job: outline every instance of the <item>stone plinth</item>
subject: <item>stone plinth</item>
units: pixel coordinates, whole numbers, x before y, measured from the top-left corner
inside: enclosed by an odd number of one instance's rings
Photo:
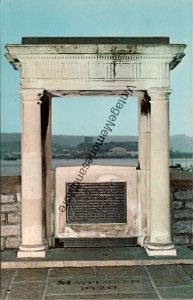
[[[70,182],[72,183],[75,181],[81,167],[74,167],[56,168],[56,204],[55,208],[56,220],[56,237],[61,238],[70,238],[74,237],[81,238],[86,238],[90,237],[92,238],[132,237],[136,237],[138,224],[137,213],[137,172],[135,167],[102,166],[98,166],[91,166],[83,181],[90,184],[104,183],[108,184],[115,183],[125,183],[126,187],[126,221],[122,223],[118,222],[110,222],[108,223],[96,222],[92,224],[84,224],[76,222],[77,223],[72,223],[66,222],[66,210],[68,207],[64,201],[66,194],[66,184]],[[59,209],[62,206],[66,207],[64,211]],[[78,200],[75,199],[75,205],[78,205]]]

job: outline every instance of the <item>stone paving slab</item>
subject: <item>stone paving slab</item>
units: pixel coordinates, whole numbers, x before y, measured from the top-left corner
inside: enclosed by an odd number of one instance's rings
[[[186,299],[190,300],[193,299],[193,264],[191,265],[133,266],[127,267],[108,267],[74,268],[31,269],[26,269],[2,270],[1,276],[2,282],[2,287],[1,300],[19,300],[32,299],[37,300],[72,299],[70,300],[99,299],[103,300],[112,299]]]
[[[3,269],[5,270],[1,270],[1,289],[4,290],[8,289],[10,285],[12,279],[16,272],[16,270],[15,269],[11,270],[13,269]]]
[[[146,265],[153,265],[176,264],[193,264],[193,251],[185,246],[179,246],[177,250],[178,255],[173,257],[148,257],[144,249],[140,247],[131,247],[107,248],[83,248],[79,249],[75,248],[59,249],[49,249],[46,258],[31,258],[17,259],[16,252],[15,250],[3,251],[1,257],[2,262],[1,265],[2,268],[33,268],[72,267],[89,267],[96,266],[94,267],[113,266],[128,266],[137,265],[141,266]]]
[[[62,260],[65,261],[79,261],[83,260],[88,261],[93,260],[97,261],[98,260],[145,260],[152,260],[152,257],[148,256],[144,248],[140,247],[116,247],[112,248],[109,247],[105,248],[56,248],[48,250],[46,258],[26,258],[18,260],[20,261],[51,261],[49,260],[58,261]],[[158,260],[163,261],[167,259],[168,261],[172,260],[191,259],[193,260],[193,251],[186,246],[176,246],[178,256],[166,257],[153,257],[154,261]],[[6,250],[1,253],[1,258],[2,262],[10,261],[18,261],[17,255],[17,250]]]
[[[143,276],[148,276],[146,271],[145,271],[144,267],[140,266],[137,266],[133,267],[109,267],[105,268],[103,267],[99,267],[81,268],[81,275],[85,276],[89,275],[96,276]],[[60,278],[63,276],[80,276],[80,272],[79,268],[54,268],[49,270],[49,278]]]
[[[159,288],[158,290],[159,296],[160,294],[161,299],[185,299],[192,300],[193,298],[193,286],[181,286],[181,287]]]
[[[139,276],[128,278],[130,277],[117,277],[113,276],[108,278],[96,277],[82,277],[81,279],[75,278],[66,277],[60,280],[53,278],[48,278],[47,289],[46,294],[59,294],[72,295],[77,294],[81,295],[86,294],[104,295],[106,293],[117,294],[117,293],[121,294],[122,290],[125,293],[133,293],[137,291],[141,293],[154,292],[154,289],[148,277],[137,277]]]
[[[65,299],[72,300],[94,300],[99,299],[104,300],[123,299],[146,299],[159,299],[157,294],[155,293],[141,293],[135,292],[137,293],[124,293],[118,294],[120,293],[114,294],[98,294],[96,297],[96,294],[92,294],[78,295],[47,295],[46,294],[45,299],[50,300],[56,299],[59,300]]]
[[[183,270],[177,265],[167,266],[148,266],[146,267],[150,277],[152,278],[154,282],[157,287],[170,287],[183,286],[187,286],[192,284],[192,282],[191,280]]]
[[[42,299],[44,293],[45,287],[45,282],[31,282],[25,281],[27,282],[21,282],[15,283],[11,286],[11,290],[9,294],[8,295],[8,300],[27,300],[31,299],[35,300]]]
[[[100,267],[95,268],[96,272],[96,275],[101,276],[147,276],[147,272],[145,270],[143,266],[128,267],[124,267],[125,266],[121,267],[110,267],[106,268]]]
[[[91,276],[96,275],[96,268],[94,267],[89,267],[91,268],[83,267],[85,268],[81,268],[81,273],[79,269],[80,268],[54,268],[49,270],[49,278],[61,278],[65,276]]]
[[[2,300],[6,299],[7,293],[7,291],[3,290],[1,290],[0,297],[1,300]]]
[[[186,274],[193,280],[193,264],[191,265],[181,265],[181,267]]]
[[[14,279],[14,283],[15,282],[31,281],[29,282],[37,281],[41,281],[45,282],[47,278],[48,273],[48,269],[18,269],[16,275]]]

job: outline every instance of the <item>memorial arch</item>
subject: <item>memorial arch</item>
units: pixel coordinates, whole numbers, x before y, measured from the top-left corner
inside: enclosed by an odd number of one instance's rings
[[[51,191],[52,174],[51,169],[51,99],[56,96],[61,97],[69,96],[94,95],[121,95],[128,86],[133,86],[133,95],[137,97],[139,110],[139,167],[135,172],[137,180],[137,208],[138,214],[135,234],[138,240],[138,244],[145,247],[148,255],[177,255],[171,240],[170,217],[169,161],[169,96],[171,92],[170,85],[170,71],[178,65],[183,57],[186,44],[170,44],[169,37],[142,37],[130,38],[124,37],[78,38],[29,38],[22,38],[22,44],[5,45],[8,51],[6,57],[15,69],[20,71],[20,87],[22,118],[22,243],[19,248],[18,257],[44,257],[46,253],[46,248],[50,246],[55,236],[52,230],[52,213],[54,196]],[[101,176],[107,176],[107,168],[102,170]],[[130,175],[135,177],[134,173],[133,169]],[[123,181],[128,182],[126,176]],[[128,175],[130,171],[121,178]]]

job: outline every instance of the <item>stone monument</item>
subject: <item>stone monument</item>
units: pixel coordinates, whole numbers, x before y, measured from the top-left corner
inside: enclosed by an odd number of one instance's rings
[[[171,240],[170,216],[169,173],[169,117],[170,71],[178,65],[183,57],[186,44],[170,44],[169,37],[105,37],[69,38],[27,37],[22,39],[22,44],[6,45],[7,51],[6,57],[15,69],[20,71],[20,87],[22,114],[22,243],[19,248],[18,257],[44,257],[46,253],[46,244],[51,245],[56,236],[67,234],[77,236],[77,230],[69,227],[68,223],[74,220],[72,204],[68,212],[67,220],[59,213],[57,193],[61,194],[59,182],[65,172],[64,170],[56,170],[56,194],[51,191],[52,174],[51,169],[51,100],[53,96],[62,97],[88,95],[121,95],[128,85],[135,87],[133,95],[137,97],[139,106],[139,165],[138,170],[120,168],[118,177],[114,182],[127,182],[131,172],[136,173],[136,192],[131,203],[121,201],[127,212],[126,217],[123,211],[117,220],[122,222],[119,227],[110,227],[107,223],[91,224],[88,236],[104,234],[104,238],[118,230],[117,236],[134,234],[137,238],[139,245],[144,246],[149,255],[177,255]],[[98,178],[104,176],[101,182],[112,182],[112,174],[106,167],[96,168]],[[79,235],[84,233],[83,227],[89,224],[79,224]],[[112,216],[107,213],[107,218],[110,223]],[[103,217],[99,215],[99,222],[105,221]],[[130,186],[135,186],[135,180],[130,183]],[[53,222],[57,229],[53,232]],[[56,205],[53,213],[53,201]],[[132,225],[128,231],[129,221]],[[70,183],[72,179],[64,182]],[[131,193],[129,188],[127,193]]]

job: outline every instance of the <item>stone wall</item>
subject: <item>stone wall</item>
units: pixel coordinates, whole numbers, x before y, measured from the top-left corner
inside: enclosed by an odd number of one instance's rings
[[[175,244],[188,245],[193,244],[193,174],[189,173],[171,173],[170,176],[171,195],[172,233],[172,238]],[[20,235],[21,237],[21,179],[18,175],[18,177],[1,177],[1,249],[10,248],[18,248],[21,240]]]
[[[21,179],[18,175],[17,177],[1,177],[1,251],[5,248],[18,248],[21,241],[21,200]]]
[[[193,244],[193,173],[171,173],[171,182],[170,186],[171,190],[171,200],[172,234],[173,243],[177,244],[186,245]]]

